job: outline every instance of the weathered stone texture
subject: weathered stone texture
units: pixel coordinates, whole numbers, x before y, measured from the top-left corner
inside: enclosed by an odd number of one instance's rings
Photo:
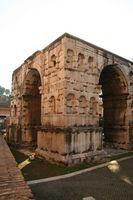
[[[72,163],[76,159],[88,159],[88,155],[98,154],[102,153],[102,131],[99,125],[99,117],[101,112],[99,95],[102,89],[103,96],[104,118],[104,127],[105,139],[107,143],[120,148],[132,148],[133,133],[132,128],[133,113],[132,108],[132,101],[133,91],[132,87],[133,81],[133,63],[123,58],[68,34],[65,34],[41,51],[36,52],[23,63],[19,68],[14,71],[13,76],[11,112],[11,118],[10,123],[13,127],[10,131],[9,135],[10,141],[24,145],[32,145],[36,146],[38,152],[48,158],[59,162]]]

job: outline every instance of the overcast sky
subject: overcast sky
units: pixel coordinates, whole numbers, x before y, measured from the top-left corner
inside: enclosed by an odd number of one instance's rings
[[[50,43],[65,32],[67,32],[115,53],[130,60],[133,56],[133,0],[0,0],[0,85],[10,89],[11,85],[11,78],[13,70],[20,66],[27,57],[37,50],[40,50]]]

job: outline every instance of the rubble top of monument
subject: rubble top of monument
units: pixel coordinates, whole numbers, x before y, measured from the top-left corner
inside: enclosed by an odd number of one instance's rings
[[[31,60],[35,58],[34,57],[41,53],[43,53],[51,49],[55,45],[59,42],[61,42],[62,39],[66,37],[67,38],[69,38],[82,43],[87,45],[95,49],[103,52],[105,59],[107,56],[107,54],[111,56],[119,59],[124,62],[128,63],[129,67],[131,66],[129,65],[133,65],[133,62],[132,61],[122,57],[114,53],[109,51],[94,44],[88,42],[78,37],[72,35],[66,32],[67,33],[65,33],[52,42],[50,44],[40,51],[41,50],[38,50],[35,52],[25,60],[23,64],[14,71],[14,73],[18,71],[24,63],[26,63]]]

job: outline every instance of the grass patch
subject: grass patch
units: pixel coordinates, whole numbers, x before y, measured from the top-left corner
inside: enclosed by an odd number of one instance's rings
[[[77,171],[83,169],[98,165],[100,163],[88,163],[84,162],[78,165],[69,167],[67,166],[60,166],[56,164],[52,164],[45,160],[46,159],[35,158],[30,164],[26,166],[21,170],[24,177],[26,181],[35,180],[43,178],[46,178],[61,175],[66,174]],[[12,147],[10,147],[10,149],[17,163],[21,163],[22,162],[29,157],[25,155],[14,148]],[[133,155],[133,152],[129,152],[121,154],[109,157],[108,156],[108,161],[110,161],[116,159],[117,159],[128,156]]]
[[[116,155],[110,156],[108,156],[109,161],[122,158],[124,157],[131,156],[133,155],[133,154],[132,150],[131,152],[127,152]]]

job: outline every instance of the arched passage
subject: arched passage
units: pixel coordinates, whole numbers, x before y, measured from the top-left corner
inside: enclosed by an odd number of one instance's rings
[[[26,130],[26,140],[32,144],[32,146],[37,146],[37,132],[38,126],[42,125],[41,124],[41,95],[39,89],[39,88],[41,85],[41,80],[39,72],[35,69],[31,69],[28,73],[26,77],[24,82],[23,99],[23,124]]]
[[[103,128],[105,144],[107,144],[112,147],[123,148],[127,148],[128,138],[128,127],[127,110],[127,106],[128,86],[125,77],[123,73],[118,67],[117,65],[106,66],[102,71],[100,77],[99,83],[101,86],[102,91],[103,109]]]

